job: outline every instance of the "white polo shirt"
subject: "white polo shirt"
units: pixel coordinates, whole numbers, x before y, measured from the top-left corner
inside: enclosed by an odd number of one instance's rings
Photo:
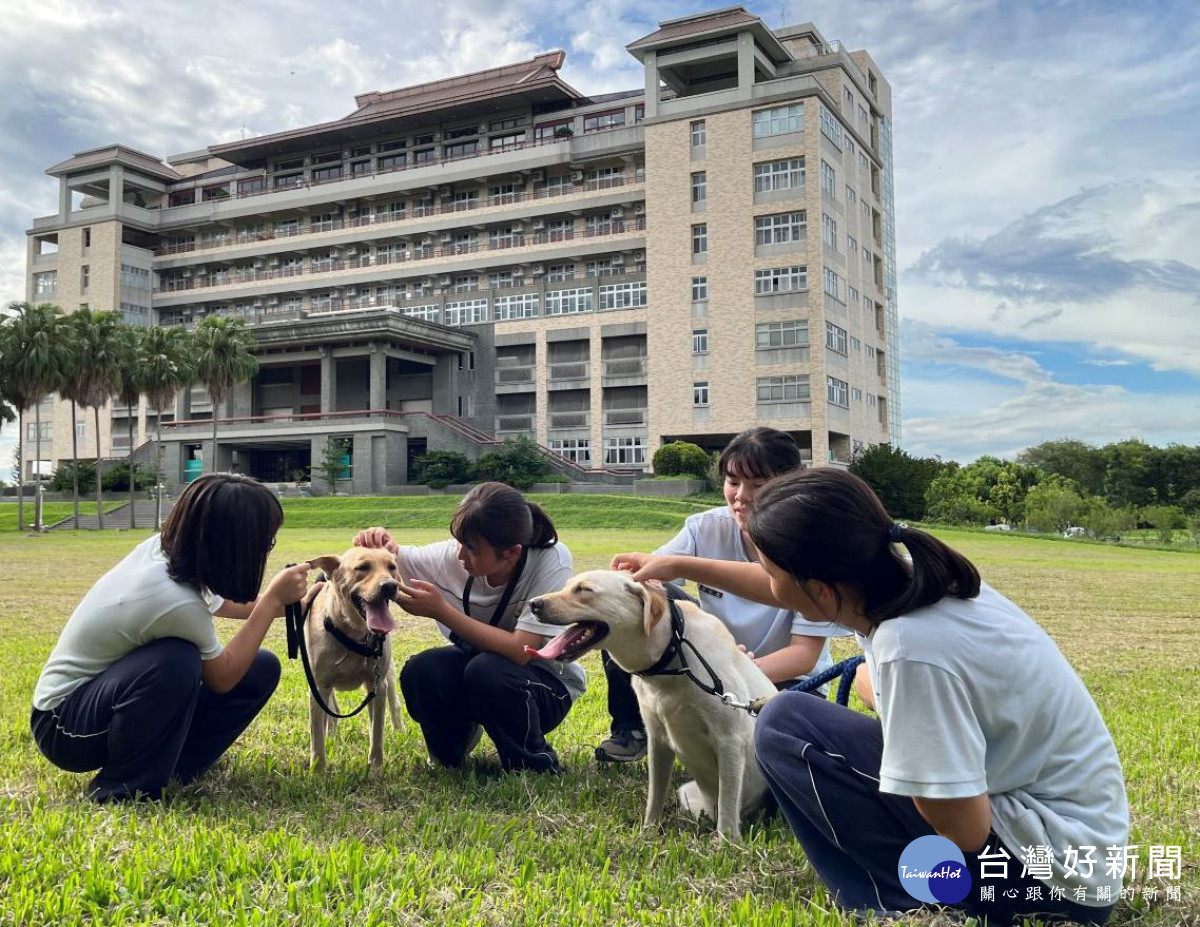
[[[549,548],[529,548],[526,564],[503,615],[496,625],[506,630],[524,630],[546,637],[554,637],[566,631],[564,627],[545,624],[535,618],[529,606],[529,601],[541,595],[561,590],[574,573],[572,556],[566,545],[560,541]],[[400,547],[398,560],[402,575],[423,580],[437,587],[447,602],[458,610],[463,611],[462,597],[469,575],[458,558],[458,541],[449,539],[428,545]],[[471,588],[470,617],[489,624],[503,595],[505,586],[490,586],[485,577],[476,577]],[[573,701],[586,691],[586,677],[582,667],[573,662],[539,660],[537,666],[556,675],[569,691]],[[439,622],[439,630],[449,639],[450,631]]]
[[[167,573],[167,559],[161,547],[159,534],[141,543],[93,586],[71,615],[41,674],[34,693],[33,707],[47,712],[58,706],[79,686],[94,678],[132,651],[152,641],[171,636],[196,644],[202,660],[213,659],[222,651],[212,616],[224,602],[223,598],[200,591],[196,587],[173,580]]]
[[[1116,899],[1122,879],[1108,875],[1106,847],[1126,845],[1129,834],[1129,811],[1121,766],[1111,735],[1084,684],[1045,631],[1013,603],[985,584],[975,600],[949,598],[882,623],[868,636],[858,635],[866,654],[884,737],[879,790],[893,794],[932,798],[961,798],[989,794],[994,832],[1014,854],[1026,847],[1048,846],[1055,853],[1051,877],[1042,881],[1072,894],[1077,886],[1087,889],[1083,905],[1103,906],[1094,889],[1107,885]],[[1069,848],[1084,857],[1083,847],[1095,847],[1090,877],[1079,870],[1068,876],[1064,862]]]
[[[796,611],[760,603],[697,583],[702,608],[720,619],[729,629],[737,642],[760,658],[790,645],[792,634],[826,638],[818,659],[809,675],[815,675],[833,664],[827,638],[847,636],[849,632],[833,623],[809,621]],[[726,506],[689,516],[680,532],[654,553],[681,555],[736,562],[755,562],[747,555],[740,529],[730,508]]]

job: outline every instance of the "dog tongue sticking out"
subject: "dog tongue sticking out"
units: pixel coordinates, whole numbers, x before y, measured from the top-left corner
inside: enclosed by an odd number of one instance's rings
[[[601,641],[608,633],[607,626],[594,622],[580,622],[566,628],[563,632],[550,640],[539,650],[528,646],[524,647],[526,655],[548,660],[572,661],[577,659]]]
[[[364,614],[368,628],[371,632],[385,634],[392,632],[396,625],[389,609],[389,599],[381,598],[373,602],[363,601],[363,608]]]

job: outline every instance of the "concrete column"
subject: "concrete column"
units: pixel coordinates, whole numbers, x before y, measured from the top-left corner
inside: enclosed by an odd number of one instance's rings
[[[739,34],[737,47],[738,59],[738,84],[739,96],[749,98],[751,94],[755,75],[753,34],[747,31]]]
[[[337,389],[336,360],[333,355],[331,347],[323,347],[321,351],[321,413],[337,412]]]
[[[386,408],[387,385],[387,359],[383,345],[377,343],[371,345],[369,384],[369,409],[374,410],[381,410]]]
[[[659,88],[660,84],[657,67],[657,52],[651,49],[644,58],[645,87],[644,114],[647,119],[657,116],[659,102]]]
[[[121,166],[116,166],[111,169],[109,185],[109,203],[111,207],[119,206],[123,200],[124,178],[124,170]]]
[[[369,495],[377,491],[374,485],[374,478],[375,466],[373,459],[373,443],[371,434],[360,432],[353,434],[351,456],[351,486],[350,490],[353,495]]]
[[[58,219],[61,222],[66,222],[69,216],[71,204],[71,192],[66,178],[60,178]]]

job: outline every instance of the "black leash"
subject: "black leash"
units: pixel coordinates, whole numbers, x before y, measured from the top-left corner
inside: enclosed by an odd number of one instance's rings
[[[523,547],[513,572],[489,621],[490,626],[495,627],[501,624],[516,588],[526,566],[528,555],[528,547]],[[475,577],[469,575],[462,593],[463,612],[469,619],[471,616],[470,596]],[[456,633],[451,632],[449,639],[452,644],[469,653],[474,653],[476,649]]]
[[[658,660],[647,669],[632,674],[640,676],[684,675],[705,693],[719,697],[732,707],[744,709],[755,716],[768,699],[764,697],[744,704],[730,694],[725,693],[722,681],[705,658],[685,636],[683,614],[673,598],[668,598],[672,632],[670,641]],[[808,692],[819,688],[834,679],[840,677],[839,687],[836,696],[837,704],[847,706],[857,668],[866,658],[856,654],[790,687],[785,691]],[[710,677],[711,684],[704,683],[688,665],[685,647],[689,649]],[[678,667],[670,667],[677,657],[679,662]]]
[[[306,676],[310,693],[321,709],[331,717],[341,719],[353,717],[362,711],[377,696],[382,655],[386,635],[377,633],[371,635],[371,645],[356,641],[337,628],[326,617],[323,628],[329,633],[345,648],[363,657],[376,659],[376,664],[371,687],[362,703],[350,713],[339,713],[332,710],[320,695],[312,670],[304,635],[304,626],[316,595],[305,610],[299,601],[285,607],[285,621],[288,655],[289,659],[296,659],[298,653]]]
[[[676,602],[668,597],[671,626],[671,640],[659,659],[647,669],[633,673],[641,677],[670,675],[675,676],[684,675],[705,693],[720,697],[724,696],[724,687],[721,679],[697,648],[684,636],[684,618]],[[689,649],[711,679],[711,683],[704,683],[689,667],[685,647]],[[679,662],[679,667],[670,667],[677,657]]]

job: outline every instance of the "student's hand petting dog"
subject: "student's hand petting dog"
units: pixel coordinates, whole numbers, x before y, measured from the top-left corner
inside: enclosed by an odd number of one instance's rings
[[[353,540],[353,546],[357,547],[376,548],[386,549],[395,556],[399,551],[399,546],[385,528],[377,526],[360,531]]]
[[[436,586],[426,581],[415,579],[409,579],[399,585],[396,601],[404,611],[411,615],[441,620],[449,605]]]
[[[615,554],[609,569],[633,573],[632,579],[637,582],[646,582],[652,580],[669,581],[677,578],[679,574],[669,556],[635,552]]]
[[[301,600],[308,590],[307,574],[313,568],[306,562],[283,568],[271,581],[261,598],[273,603],[274,607],[272,613],[277,616],[282,614],[286,606]]]

